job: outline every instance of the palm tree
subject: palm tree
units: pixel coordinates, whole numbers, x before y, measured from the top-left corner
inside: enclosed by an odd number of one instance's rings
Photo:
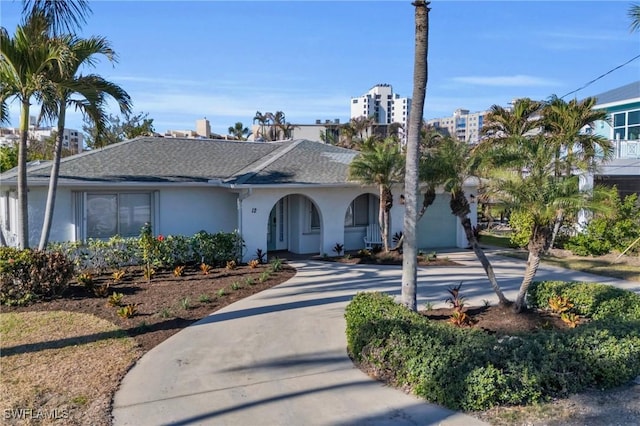
[[[640,4],[636,3],[630,6],[628,13],[628,15],[631,20],[630,28],[632,32],[639,31],[640,29]]]
[[[491,285],[498,298],[501,305],[507,305],[511,303],[502,293],[491,264],[479,244],[469,217],[471,210],[470,205],[464,190],[465,181],[470,178],[476,178],[475,170],[479,162],[472,154],[471,146],[466,142],[450,136],[442,137],[437,147],[426,154],[421,161],[421,178],[428,182],[432,192],[434,184],[443,185],[445,190],[450,193],[450,206],[452,214],[458,218],[465,232],[466,237],[477,258],[483,267]]]
[[[284,139],[290,139],[292,138],[293,130],[297,127],[288,122],[286,122],[281,126],[282,132],[283,130]]]
[[[351,119],[350,122],[351,126],[354,130],[354,134],[358,135],[359,139],[363,140],[368,133],[369,129],[373,123],[373,119],[369,117],[360,116]]]
[[[265,127],[266,125],[269,121],[268,113],[263,114],[259,111],[256,111],[256,113],[253,119],[253,121],[254,125],[257,121],[260,126],[260,137],[264,138],[265,134]],[[254,141],[258,139],[254,137]]]
[[[339,146],[350,149],[353,147],[353,140],[356,134],[356,132],[351,122],[351,121],[344,124],[340,127]]]
[[[26,165],[29,122],[30,101],[33,96],[40,96],[50,99],[55,97],[55,85],[49,78],[53,69],[62,74],[70,57],[67,47],[62,44],[50,42],[48,35],[50,29],[49,24],[42,14],[34,13],[28,17],[25,23],[17,28],[14,37],[10,37],[7,31],[3,26],[0,30],[0,80],[3,84],[0,103],[5,104],[8,98],[16,98],[21,104],[21,115],[20,122],[21,138],[19,144],[18,173],[18,244],[20,248],[29,248],[29,238]]]
[[[604,161],[610,160],[613,156],[613,145],[607,138],[582,130],[586,127],[592,128],[596,121],[603,121],[607,119],[607,112],[603,110],[594,110],[593,107],[596,103],[596,99],[592,97],[579,101],[574,99],[567,102],[553,95],[550,100],[544,108],[543,113],[544,128],[548,136],[548,140],[553,146],[555,150],[555,178],[560,179],[571,176],[576,169],[594,171],[597,157]],[[559,210],[551,239],[550,248],[554,245],[555,239],[565,216],[565,210]]]
[[[503,144],[506,142],[517,144],[520,139],[540,129],[541,125],[541,110],[543,106],[542,102],[532,100],[528,98],[521,98],[514,101],[511,108],[507,108],[497,105],[492,106],[485,118],[485,123],[482,129],[482,134],[488,139],[501,142]]]
[[[526,308],[525,297],[528,289],[538,269],[541,254],[549,244],[557,210],[562,209],[586,207],[588,204],[584,194],[579,191],[576,175],[560,180],[554,177],[554,165],[555,149],[543,134],[524,139],[519,143],[520,161],[513,163],[515,167],[504,163],[502,168],[493,171],[489,185],[488,194],[501,201],[506,208],[513,212],[526,213],[531,219],[527,249],[529,253],[525,273],[514,306],[515,312],[519,312]],[[523,160],[526,164],[527,173],[522,173],[520,169]],[[498,151],[502,148],[496,147]]]
[[[284,112],[280,111],[276,111],[276,113],[272,113],[268,112],[265,114],[267,117],[270,123],[269,139],[273,141],[280,139],[280,131],[282,130],[284,131],[286,121]]]
[[[50,33],[53,35],[58,35],[64,32],[73,33],[73,30],[79,28],[82,24],[86,23],[86,19],[91,12],[88,1],[84,0],[23,0],[23,16],[29,16],[35,14],[42,14],[47,22],[50,24]]]
[[[50,118],[57,118],[57,136],[55,145],[46,206],[39,247],[42,251],[46,246],[48,241],[54,209],[62,149],[67,106],[72,106],[82,111],[89,120],[94,123],[99,132],[104,126],[106,121],[105,103],[105,96],[109,96],[117,102],[122,113],[129,114],[131,107],[131,101],[129,95],[119,86],[104,79],[97,75],[76,75],[84,65],[93,66],[96,62],[96,57],[100,55],[104,56],[110,61],[115,61],[115,53],[112,49],[110,44],[104,37],[94,37],[83,39],[69,35],[51,41],[66,45],[72,59],[62,70],[57,68],[51,70],[49,77],[56,85],[54,98],[45,99],[41,114]]]
[[[415,9],[415,40],[412,105],[412,109],[408,124],[408,135],[406,149],[405,189],[405,209],[403,225],[403,262],[401,296],[402,304],[412,311],[417,311],[417,210],[420,146],[420,140],[428,76],[428,66],[429,2],[422,0],[415,0],[412,4]]]
[[[389,213],[393,205],[393,198],[391,188],[393,184],[401,181],[402,173],[404,167],[402,154],[399,149],[397,143],[392,139],[387,139],[381,143],[365,145],[359,155],[352,161],[349,171],[349,178],[367,184],[374,184],[378,185],[380,202],[378,223],[380,227],[384,250],[389,252]]]
[[[249,133],[250,132],[248,128],[244,126],[242,122],[236,122],[234,126],[230,126],[228,129],[229,134],[235,138],[236,139],[241,141],[245,141],[246,140]]]

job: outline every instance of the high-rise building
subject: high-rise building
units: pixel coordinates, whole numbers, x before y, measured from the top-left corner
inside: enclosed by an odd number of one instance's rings
[[[74,154],[83,152],[83,133],[75,129],[64,128],[62,145],[63,149],[67,150],[71,153]],[[54,127],[37,127],[33,124],[30,124],[29,128],[27,145],[33,140],[41,142],[48,138],[52,137],[58,130]],[[10,146],[19,142],[21,132],[19,128],[2,128],[0,131],[0,146]],[[30,123],[35,123],[35,117],[31,116]]]
[[[489,111],[485,111],[470,113],[469,110],[461,109],[457,109],[452,116],[448,117],[430,119],[425,121],[426,125],[433,125],[436,129],[445,131],[448,135],[455,136],[458,140],[466,141],[471,144],[475,144],[479,142],[481,134],[480,133],[484,123],[485,117]]]
[[[351,98],[350,118],[366,117],[373,118],[376,125],[389,125],[393,123],[398,123],[403,126],[405,138],[408,127],[408,120],[411,108],[411,98],[402,97],[398,94],[393,92],[392,86],[388,84],[379,84],[374,86],[366,93],[359,97]]]

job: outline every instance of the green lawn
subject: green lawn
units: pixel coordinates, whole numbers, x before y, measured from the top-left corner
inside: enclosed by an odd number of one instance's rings
[[[481,246],[490,246],[508,248],[512,248],[509,235],[502,235],[494,234],[483,232],[481,232],[480,237],[480,242],[479,240]]]

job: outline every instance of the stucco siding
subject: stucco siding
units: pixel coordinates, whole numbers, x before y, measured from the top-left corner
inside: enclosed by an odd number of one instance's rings
[[[158,192],[159,200],[159,222],[156,233],[162,234],[185,235],[189,236],[202,230],[212,233],[221,232],[231,232],[238,228],[238,217],[236,200],[238,195],[219,188],[178,188],[174,189],[163,189]]]
[[[418,247],[426,249],[433,248],[453,247],[457,246],[456,235],[457,222],[455,217],[451,214],[449,204],[449,197],[444,194],[438,194],[433,204],[429,206],[423,217],[418,223]]]

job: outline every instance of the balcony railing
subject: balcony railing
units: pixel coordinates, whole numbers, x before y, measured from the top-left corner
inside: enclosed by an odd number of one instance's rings
[[[615,158],[624,159],[640,159],[640,140],[612,140],[614,148]]]

